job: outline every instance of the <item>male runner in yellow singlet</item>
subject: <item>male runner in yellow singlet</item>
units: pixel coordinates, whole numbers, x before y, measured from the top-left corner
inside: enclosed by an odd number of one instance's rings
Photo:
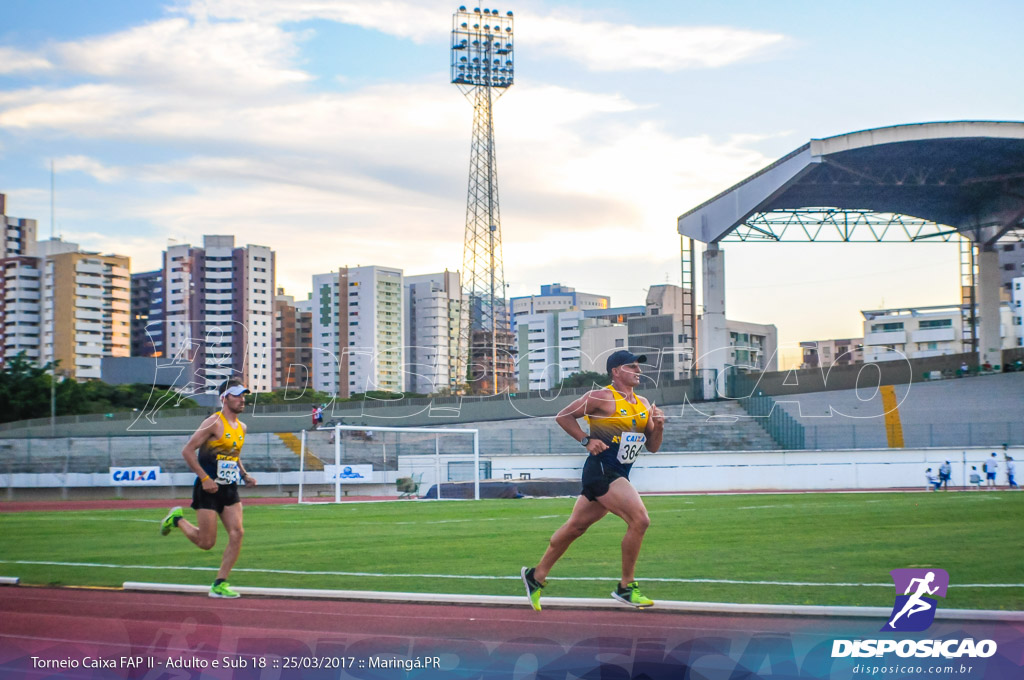
[[[634,571],[644,535],[649,525],[648,514],[639,494],[628,479],[630,470],[642,446],[655,453],[662,443],[665,416],[661,410],[632,391],[639,383],[641,372],[639,364],[647,361],[645,355],[636,356],[626,350],[619,350],[609,356],[606,366],[612,384],[605,388],[590,391],[563,409],[556,417],[556,422],[586,449],[589,455],[583,466],[582,490],[566,523],[553,534],[546,552],[535,568],[522,567],[521,576],[533,609],[540,610],[540,593],[550,570],[571,544],[592,525],[610,512],[622,518],[628,526],[622,542],[622,578],[611,596],[619,601],[640,608],[654,605],[653,601],[642,594],[635,579]],[[590,425],[589,436],[576,422],[583,417]]]
[[[209,550],[214,546],[217,538],[217,515],[228,531],[228,541],[216,579],[209,592],[209,596],[217,598],[236,598],[240,595],[228,585],[227,578],[239,556],[244,532],[242,507],[237,488],[239,480],[244,480],[247,485],[256,485],[256,480],[247,473],[239,457],[244,443],[246,427],[237,417],[245,408],[244,395],[250,391],[237,380],[229,380],[222,384],[220,390],[222,409],[205,420],[187,442],[182,452],[183,457],[196,476],[191,507],[196,510],[198,527],[185,520],[181,507],[172,508],[161,524],[161,535],[167,535],[175,527],[180,528],[187,538],[202,550]]]

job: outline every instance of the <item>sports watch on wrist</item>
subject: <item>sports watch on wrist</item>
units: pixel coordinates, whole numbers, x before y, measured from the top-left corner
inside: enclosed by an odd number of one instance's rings
[[[584,448],[588,445],[591,438],[588,436],[584,436],[580,441],[580,442]]]

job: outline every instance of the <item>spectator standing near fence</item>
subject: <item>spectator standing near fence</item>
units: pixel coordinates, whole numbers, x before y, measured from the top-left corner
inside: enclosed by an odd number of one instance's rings
[[[939,476],[940,488],[945,488],[948,492],[949,484],[951,477],[951,463],[947,459],[939,468]]]
[[[1015,466],[1014,459],[1010,456],[1006,456],[1005,459],[1007,471],[1008,487],[1009,489],[1019,488],[1015,480]]]
[[[245,408],[244,395],[250,391],[238,381],[227,381],[221,387],[222,410],[207,418],[190,438],[182,451],[183,458],[196,475],[191,506],[196,512],[197,526],[185,520],[181,507],[172,508],[161,524],[161,535],[167,535],[176,527],[200,549],[210,550],[216,543],[218,515],[228,533],[228,544],[224,551],[216,579],[210,589],[209,596],[216,598],[236,598],[240,595],[229,586],[227,579],[239,556],[244,532],[242,506],[237,489],[239,480],[254,486],[257,482],[246,470],[240,458],[247,428],[237,417]]]
[[[993,452],[989,460],[985,462],[984,469],[986,476],[986,488],[997,488],[996,476],[998,471],[998,463],[997,454]]]

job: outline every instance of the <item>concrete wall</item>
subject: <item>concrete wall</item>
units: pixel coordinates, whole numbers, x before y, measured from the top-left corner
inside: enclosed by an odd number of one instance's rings
[[[640,492],[703,492],[769,490],[779,491],[925,488],[925,468],[936,470],[946,460],[952,461],[952,486],[963,486],[974,464],[979,470],[992,449],[930,449],[827,451],[642,454],[630,477]],[[354,495],[396,496],[394,484],[397,477],[421,476],[420,493],[424,493],[439,479],[447,481],[448,462],[473,460],[471,455],[451,456],[416,455],[399,457],[398,471],[375,471],[372,484],[345,484],[342,489]],[[578,479],[585,459],[581,456],[547,455],[481,456],[491,464],[491,478],[502,480],[507,473],[514,482],[526,474],[532,479]],[[70,489],[85,487],[112,487],[105,473],[34,474],[32,473],[0,474],[0,488],[6,488],[8,498],[13,498],[15,490],[36,489]],[[300,472],[267,472],[254,469],[249,471],[259,480],[259,487],[246,493],[271,495],[295,488]],[[318,490],[333,497],[333,485],[326,485],[322,472],[307,472],[304,483],[314,485],[309,491],[314,496]],[[175,485],[185,495],[195,479],[189,472],[165,475],[163,486]],[[999,485],[1005,484],[1005,464],[1000,453]],[[1007,453],[1020,460],[1024,446],[1009,449]],[[131,487],[128,491],[139,492],[143,487]]]

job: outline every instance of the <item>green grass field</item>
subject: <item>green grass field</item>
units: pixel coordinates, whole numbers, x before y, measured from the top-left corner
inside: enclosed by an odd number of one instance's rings
[[[644,499],[652,518],[637,573],[645,592],[655,599],[749,603],[891,606],[894,593],[888,571],[905,567],[936,567],[949,571],[951,587],[943,607],[1024,610],[1023,492],[938,493],[657,496]],[[471,502],[405,502],[304,506],[248,506],[245,510],[246,537],[242,555],[231,580],[235,585],[453,593],[520,595],[519,567],[539,560],[549,536],[567,518],[573,499],[524,499]],[[20,577],[25,584],[117,586],[126,581],[208,584],[212,579],[226,539],[222,526],[218,546],[202,553],[176,531],[166,538],[159,535],[160,510],[114,510],[52,513],[0,513],[0,575]],[[546,596],[606,597],[619,574],[619,545],[625,524],[609,515],[573,545],[551,575]],[[971,587],[966,584],[1011,584],[1015,587]]]

